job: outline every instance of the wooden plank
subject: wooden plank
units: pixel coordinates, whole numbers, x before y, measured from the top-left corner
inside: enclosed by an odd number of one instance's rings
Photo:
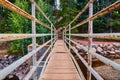
[[[81,80],[79,77],[78,73],[74,65],[70,56],[68,52],[67,51],[69,50],[66,50],[64,41],[62,40],[57,40],[54,46],[54,50],[52,55],[49,61],[45,71],[41,79],[44,80]]]
[[[80,80],[77,76],[79,75],[76,74],[45,74],[42,79],[43,80]]]

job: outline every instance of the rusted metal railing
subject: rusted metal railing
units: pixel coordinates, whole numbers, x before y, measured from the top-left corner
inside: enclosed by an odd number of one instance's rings
[[[93,20],[105,15],[106,14],[107,14],[119,8],[120,8],[120,0],[119,0],[107,7],[93,15],[93,4],[94,0],[89,0],[89,1],[83,9],[82,11],[81,9],[81,13],[80,11],[77,16],[68,24],[63,31],[63,38],[65,42],[69,45],[69,48],[73,50],[82,62],[86,67],[88,71],[87,74],[87,80],[91,80],[91,74],[98,80],[105,80],[92,68],[91,64],[92,66],[92,56],[94,56],[101,61],[107,65],[112,67],[117,70],[120,71],[120,64],[117,63],[99,54],[96,54],[98,53],[92,51],[92,39],[94,38],[107,39],[120,40],[120,33],[95,33],[94,35],[93,30]],[[77,34],[71,33],[71,30],[81,26],[85,24],[86,23],[88,23],[88,33],[86,34]],[[84,46],[79,44],[71,39],[71,36],[82,37],[88,38],[88,48],[84,47]],[[69,25],[70,25],[81,16],[88,7],[89,7],[89,17],[81,22],[75,25],[76,26],[69,27]],[[71,44],[72,43],[78,46],[83,49],[83,50],[87,52],[87,57],[88,55],[87,61],[81,56]],[[68,30],[68,34],[67,32]]]
[[[25,76],[24,80],[30,80],[31,76],[33,80],[38,80],[39,75],[38,77],[37,74],[37,69],[42,61],[48,53],[50,51],[52,51],[52,48],[57,38],[56,31],[56,29],[53,24],[45,14],[42,10],[37,4],[34,0],[30,0],[32,8],[32,15],[26,12],[18,7],[7,0],[0,0],[0,4],[8,9],[17,13],[27,18],[28,19],[32,20],[32,34],[0,34],[0,41],[8,41],[27,38],[32,38],[32,51],[30,52],[26,55],[16,61],[8,66],[1,70],[0,71],[0,80],[2,80],[9,74],[17,68],[22,64],[32,57],[33,61],[32,61],[33,63],[30,70],[26,76]],[[46,34],[42,33],[43,34],[37,34],[36,31],[36,23],[37,23],[43,26],[43,27],[47,27],[46,28],[51,30],[51,33]],[[51,36],[51,39],[50,40],[46,42],[42,45],[38,47],[36,47],[36,37],[42,37],[44,36]],[[46,24],[45,23],[40,21],[41,20],[36,19],[35,15],[35,11],[36,7],[40,13],[45,17],[50,24],[51,25],[50,27]],[[47,45],[49,44],[50,44],[50,45],[40,58],[40,59],[37,60],[37,55],[36,53],[41,49]]]

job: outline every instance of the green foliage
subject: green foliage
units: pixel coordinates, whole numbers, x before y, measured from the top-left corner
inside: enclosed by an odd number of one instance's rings
[[[61,0],[61,8],[63,8],[59,11],[55,11],[55,15],[59,18],[59,17],[63,17],[63,19],[59,22],[56,23],[57,28],[58,27],[62,27],[65,26],[75,17],[78,12],[77,6],[75,2],[74,4],[74,0]]]
[[[118,11],[114,11],[112,14],[112,18],[113,19],[109,20],[109,25],[113,30],[113,32],[119,32],[120,28],[119,30],[120,22],[120,12]]]
[[[11,33],[30,33],[31,31],[31,25],[30,27],[31,23],[30,24],[31,21],[20,15],[14,12],[11,12],[9,15],[10,26],[11,30],[10,29]],[[11,46],[9,51],[7,52],[10,53],[14,53],[21,54],[23,50],[24,52],[24,49],[26,53],[27,51],[27,50],[23,48],[22,47],[27,44],[27,45],[30,44],[31,41],[27,40],[26,42],[24,38],[23,40],[19,40],[11,41]],[[14,4],[16,5],[25,11],[28,11],[26,12],[30,13],[29,6],[29,4],[27,0],[16,0]],[[24,47],[27,48],[27,46]]]
[[[11,33],[31,33],[31,28],[32,30],[31,25],[31,21],[20,15],[14,12],[11,12],[9,16],[9,20],[11,24],[10,23]],[[27,53],[27,47],[30,43],[31,45],[31,39],[22,39],[24,40],[20,40],[12,41],[11,43],[11,47],[9,51],[9,53],[20,53],[20,55],[23,51],[23,53]],[[46,14],[50,19],[52,15],[52,7],[48,4],[44,2],[41,0],[37,0],[36,2],[40,7]],[[14,4],[16,5],[25,11],[29,13],[31,13],[30,11],[32,10],[28,8],[32,7],[31,6],[31,5],[28,0],[16,0]],[[36,18],[41,21],[50,26],[50,24],[48,22],[39,11],[36,10]],[[46,33],[51,32],[42,26],[38,24],[36,24],[36,29],[37,33]],[[46,38],[47,37],[43,37],[41,38],[37,38],[37,42],[40,43],[42,39],[42,38]]]
[[[68,24],[82,9],[87,3],[90,0],[77,0],[77,3],[74,2],[74,0],[59,0],[61,1],[61,5],[60,3],[62,9],[58,11],[54,11],[54,14],[52,8],[54,8],[50,5],[54,5],[54,1],[56,0],[35,0],[36,2],[45,13],[55,25],[57,27],[62,27],[68,25]],[[12,12],[2,7],[0,7],[0,33],[32,33],[31,28],[31,21],[20,15],[14,12]],[[93,24],[95,26],[93,28],[95,33],[108,32],[112,31],[110,32],[119,32],[120,30],[119,28],[120,24],[120,10],[118,10],[111,13],[101,17],[95,20]],[[11,43],[11,47],[9,51],[9,53],[22,53],[22,52],[26,53],[27,49],[27,45],[31,44],[31,39],[22,39],[24,40],[20,40],[12,41]],[[118,0],[98,0],[94,2],[94,14],[99,11],[106,7],[107,6],[113,3]],[[31,14],[31,5],[29,1],[30,0],[9,0],[22,9]],[[71,31],[74,33],[83,33],[87,32],[88,24],[86,24],[82,26]],[[73,26],[79,23],[87,18],[88,18],[88,8],[81,16],[81,17],[76,20],[72,25]],[[50,33],[50,30],[49,30],[38,24],[36,24],[36,27],[37,33]],[[49,22],[48,22],[38,10],[36,10],[36,18],[50,26]],[[37,38],[37,42],[39,43],[42,42],[42,39],[47,39],[50,37],[43,37],[41,38]],[[60,17],[64,17],[63,18],[60,22],[56,22],[55,18],[56,16],[59,20]],[[26,50],[23,50],[24,49]]]
[[[10,24],[8,17],[8,14],[11,12],[6,9],[0,6],[0,33],[7,33],[5,32],[10,33],[10,28],[9,24]]]

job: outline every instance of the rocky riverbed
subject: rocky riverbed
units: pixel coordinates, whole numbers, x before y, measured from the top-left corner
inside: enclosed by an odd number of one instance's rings
[[[120,58],[120,44],[115,43],[111,44],[106,43],[104,44],[92,44],[92,51],[97,53],[108,58],[115,59],[116,58]],[[75,47],[80,54],[83,55],[87,55],[87,52],[83,50],[84,49],[78,46],[75,46]],[[83,47],[88,48],[88,46],[83,44],[81,44]],[[94,56],[93,57],[94,59]]]
[[[12,72],[3,80],[22,80],[27,72],[29,71],[28,68],[28,63],[26,62],[24,63]],[[6,67],[11,64],[15,61],[19,59],[20,58],[22,57],[20,56],[13,55],[7,56],[9,55],[0,55],[0,70],[4,69]]]
[[[113,44],[109,43],[105,43],[101,44],[101,43],[99,44],[92,44],[92,51],[93,51],[99,54],[112,60],[119,64],[120,64],[120,44],[116,43],[111,43]],[[96,57],[92,56],[92,65],[93,67],[96,71],[97,72],[106,80],[120,80],[120,75],[119,77],[120,73],[119,71],[114,69],[111,67],[106,65],[97,59]],[[87,60],[87,52],[82,49],[81,47],[74,45],[73,44],[74,49],[75,47],[76,49],[81,56],[86,60]],[[80,66],[82,66],[81,63],[81,62],[79,58],[75,56]],[[86,44],[77,42],[86,48],[88,48],[88,46]],[[84,73],[86,74],[83,75],[87,76],[86,72],[84,72],[85,70],[85,66],[83,67],[82,68]],[[92,78],[92,80],[97,80],[94,78]]]

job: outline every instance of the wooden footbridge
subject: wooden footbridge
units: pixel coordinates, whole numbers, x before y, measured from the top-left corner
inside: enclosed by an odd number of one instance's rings
[[[104,80],[104,78],[99,75],[94,69],[92,66],[92,56],[96,57],[98,59],[107,65],[119,71],[120,71],[120,64],[117,63],[103,56],[92,51],[92,39],[94,38],[111,39],[120,40],[120,33],[104,33],[94,34],[93,31],[93,20],[98,18],[102,16],[120,8],[120,0],[119,0],[107,7],[100,11],[95,14],[93,14],[93,3],[97,0],[90,0],[86,5],[78,14],[69,24],[62,28],[57,30],[54,25],[45,14],[42,10],[37,4],[34,0],[30,0],[30,1],[32,5],[32,15],[26,12],[18,7],[7,0],[0,0],[0,6],[4,6],[4,7],[21,15],[31,20],[32,22],[32,33],[30,34],[0,34],[0,41],[8,41],[27,38],[32,38],[32,51],[25,55],[21,58],[8,66],[1,70],[0,71],[0,80],[2,80],[16,69],[25,62],[31,58],[33,59],[31,60],[33,64],[29,66],[30,68],[29,72],[26,74],[23,80],[32,80],[30,79],[37,80],[87,80],[92,80],[91,77],[92,74],[97,80]],[[84,34],[77,34],[71,33],[71,30],[81,26],[82,25],[86,23],[88,23],[88,33]],[[85,47],[72,40],[71,36],[81,37],[85,37],[88,38],[89,41],[88,48]],[[72,49],[74,52],[82,62],[85,66],[87,69],[87,77],[85,77],[83,73],[73,55],[71,52]],[[36,31],[36,24],[39,24],[51,30],[51,32],[47,34],[37,34]],[[89,7],[89,17],[81,22],[73,26],[70,25],[81,16]],[[44,43],[43,45],[36,47],[36,37],[42,37],[44,36],[51,36],[51,39]],[[35,18],[35,9],[37,9],[47,20],[50,24],[50,26],[39,20]],[[87,52],[87,57],[88,55],[87,61],[82,57],[72,45],[73,44],[74,44],[78,46]],[[47,45],[49,45],[49,47],[47,49],[38,60],[36,58],[38,54],[37,52]],[[38,77],[38,75],[37,70],[40,65],[43,61],[44,63],[43,67],[42,65],[42,70]],[[59,39],[58,36],[58,31],[59,33],[61,29],[62,33],[62,39]]]
[[[65,44],[63,40],[57,40],[53,48],[53,49],[50,60],[49,61],[47,67],[46,65],[46,69],[43,75],[42,77],[41,75],[41,80],[80,80],[84,80],[84,78],[82,79],[82,77],[80,77],[79,73],[78,73],[76,68],[71,58],[70,53]],[[82,74],[81,76],[83,76]]]

